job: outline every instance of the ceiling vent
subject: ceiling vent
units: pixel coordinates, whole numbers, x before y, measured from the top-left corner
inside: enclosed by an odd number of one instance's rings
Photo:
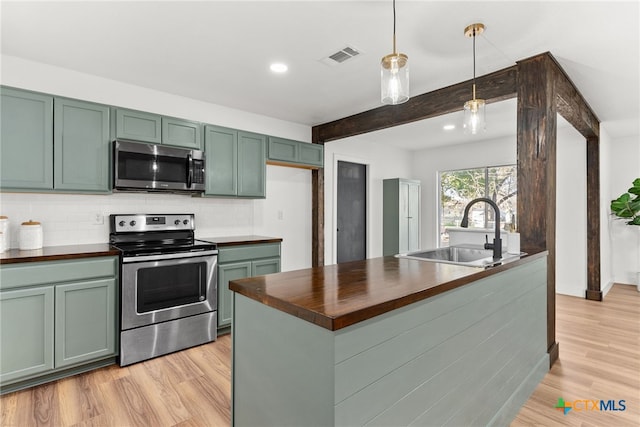
[[[359,55],[361,52],[354,48],[350,46],[346,46],[338,51],[320,60],[327,65],[336,65],[341,64]]]

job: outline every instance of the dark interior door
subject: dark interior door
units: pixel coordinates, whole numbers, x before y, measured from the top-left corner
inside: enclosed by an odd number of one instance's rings
[[[366,259],[366,165],[342,161],[338,161],[337,200],[337,263]]]

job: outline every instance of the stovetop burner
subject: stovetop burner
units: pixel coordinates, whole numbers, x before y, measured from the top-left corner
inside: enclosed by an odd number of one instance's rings
[[[134,256],[158,253],[168,253],[191,252],[217,249],[214,243],[194,239],[195,221],[193,214],[175,214],[159,215],[137,214],[116,214],[110,216],[110,243],[122,251],[124,256]]]

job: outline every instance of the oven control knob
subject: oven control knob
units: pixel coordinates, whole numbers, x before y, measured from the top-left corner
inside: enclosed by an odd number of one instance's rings
[[[124,227],[126,223],[124,222],[126,221],[121,221],[117,224],[121,227]]]
[[[133,221],[130,221],[129,225],[133,227],[134,226],[136,225],[136,221],[135,220],[131,220]]]
[[[183,224],[186,225],[190,222],[189,221],[185,219],[184,221],[183,219]]]
[[[174,222],[174,223],[176,226],[180,225],[180,220],[178,219],[177,218]]]

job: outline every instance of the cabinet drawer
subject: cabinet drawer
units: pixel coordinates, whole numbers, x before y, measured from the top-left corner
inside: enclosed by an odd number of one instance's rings
[[[247,260],[253,260],[263,258],[267,258],[280,257],[280,243],[269,243],[267,244],[259,244],[235,246],[233,247],[219,249],[218,262],[223,263],[233,262]]]
[[[58,282],[68,282],[86,279],[104,277],[112,277],[117,275],[118,267],[118,261],[117,257],[102,257],[98,258],[89,258],[81,260],[58,261],[54,261],[31,263],[25,263],[3,266],[0,270],[0,289],[6,289],[43,284],[52,284]]]

